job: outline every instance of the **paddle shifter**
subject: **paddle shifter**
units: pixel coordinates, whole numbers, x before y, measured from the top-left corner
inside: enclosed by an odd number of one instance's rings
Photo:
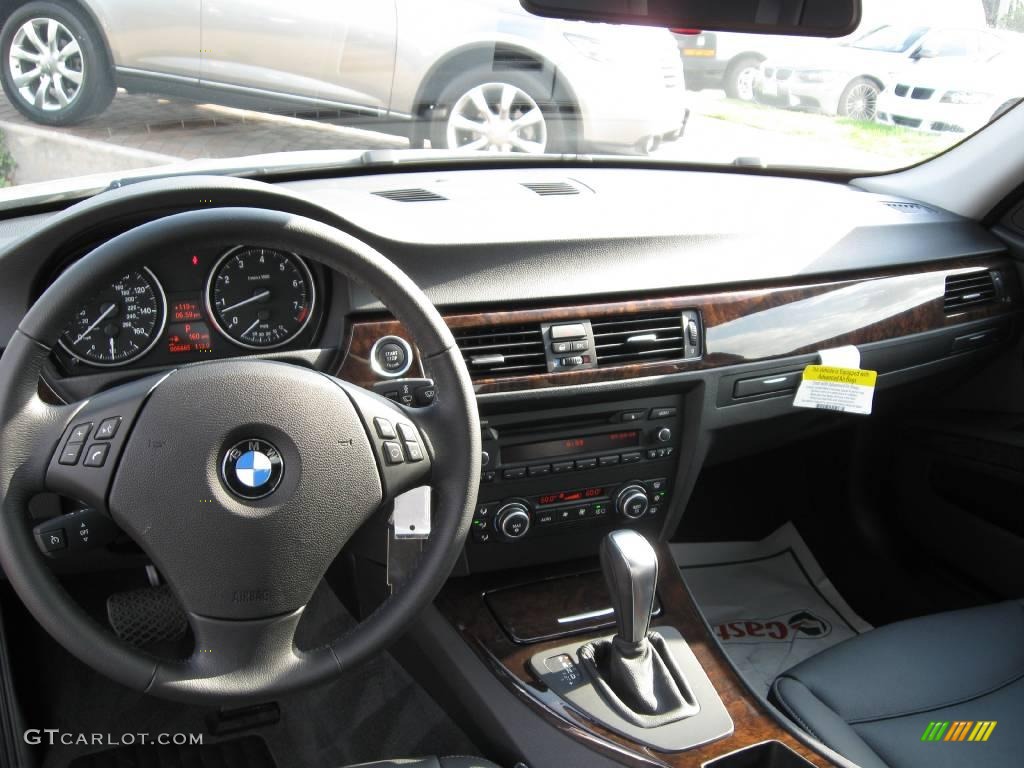
[[[595,687],[610,707],[628,721],[643,728],[658,727],[696,714],[700,710],[691,688],[679,667],[666,641],[659,633],[649,631],[658,574],[657,552],[643,536],[631,529],[612,531],[601,543],[600,562],[610,594],[617,624],[617,633],[612,639],[595,641],[580,648],[579,656]]]

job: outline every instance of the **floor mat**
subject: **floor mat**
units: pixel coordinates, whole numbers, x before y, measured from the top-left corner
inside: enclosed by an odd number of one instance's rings
[[[788,522],[763,540],[754,542],[678,543],[671,545],[673,554],[693,595],[727,654],[753,688],[764,694],[778,674],[800,662],[844,640],[871,629],[870,625],[858,616],[842,598],[825,575],[793,525]]]
[[[197,745],[126,745],[79,757],[72,762],[69,768],[182,768],[186,766],[190,768],[275,768],[275,763],[265,742],[257,736],[247,736],[217,743]]]

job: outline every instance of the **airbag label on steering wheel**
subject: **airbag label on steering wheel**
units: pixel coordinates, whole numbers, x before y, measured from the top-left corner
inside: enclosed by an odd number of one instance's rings
[[[877,376],[877,371],[819,365],[810,365],[804,371],[802,380],[794,400],[794,406],[865,415],[871,414],[873,397]]]

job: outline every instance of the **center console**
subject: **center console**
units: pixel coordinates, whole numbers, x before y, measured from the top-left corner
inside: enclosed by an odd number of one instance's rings
[[[475,572],[595,555],[603,535],[614,528],[634,528],[655,537],[669,510],[683,430],[681,397],[675,396],[620,401],[552,410],[488,416],[483,422],[482,480],[467,553],[469,568]]]

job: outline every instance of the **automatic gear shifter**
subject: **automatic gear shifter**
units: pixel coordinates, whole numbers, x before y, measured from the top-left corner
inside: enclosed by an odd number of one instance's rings
[[[596,687],[609,705],[628,721],[645,728],[657,727],[696,714],[699,708],[691,689],[661,635],[649,631],[658,573],[657,554],[649,542],[634,530],[624,529],[611,532],[602,543],[600,551],[601,566],[608,586],[617,623],[617,635],[611,639],[590,643],[579,650],[580,659]]]

